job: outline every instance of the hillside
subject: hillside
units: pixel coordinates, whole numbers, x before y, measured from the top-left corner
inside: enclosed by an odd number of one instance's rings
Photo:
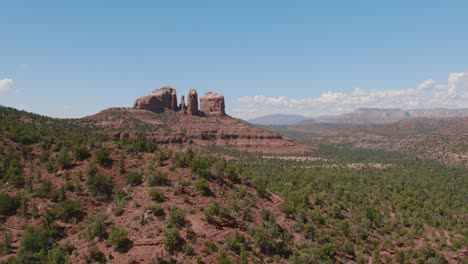
[[[174,112],[155,113],[147,110],[112,109],[84,119],[54,119],[7,108],[0,108],[0,179],[2,183],[0,190],[0,261],[19,263],[109,263],[295,263],[402,262],[406,260],[427,262],[448,261],[452,263],[462,260],[466,250],[464,235],[466,208],[466,170],[423,161],[401,155],[368,150],[363,151],[340,145],[323,145],[309,153],[278,155],[250,153],[211,144],[198,144],[204,139],[194,138],[192,143],[147,140],[153,126],[165,128]],[[120,136],[122,131],[129,131],[143,136]],[[427,203],[426,191],[434,194]],[[450,182],[444,179],[450,171]]]
[[[276,254],[287,256],[291,254],[289,249],[280,245],[283,236],[292,233],[291,226],[285,223],[276,223],[275,219],[284,217],[281,211],[282,199],[273,194],[260,193],[240,178],[239,168],[228,163],[223,159],[193,151],[189,147],[176,144],[161,145],[144,139],[120,138],[109,137],[100,127],[102,123],[91,122],[89,118],[82,120],[61,120],[49,118],[7,108],[0,108],[1,129],[0,146],[0,177],[2,184],[0,189],[1,253],[0,261],[10,259],[16,263],[60,263],[67,258],[73,263],[93,262],[124,263],[165,263],[176,261],[182,263],[212,262],[233,259],[241,261],[260,261],[266,258],[266,254],[256,250],[259,243],[272,243],[247,230],[256,230],[263,221],[274,229],[273,233],[279,240],[270,245],[278,248]]]
[[[304,146],[298,146],[290,139],[278,133],[262,128],[250,125],[228,116],[191,116],[182,114],[169,110],[159,113],[144,110],[117,108],[102,111],[95,115],[87,117],[84,120],[91,122],[96,126],[110,132],[112,137],[124,139],[124,138],[137,139],[141,137],[153,142],[160,144],[167,144],[171,143],[184,144],[194,144],[202,146],[213,145],[215,146],[259,152],[296,152],[305,150]]]

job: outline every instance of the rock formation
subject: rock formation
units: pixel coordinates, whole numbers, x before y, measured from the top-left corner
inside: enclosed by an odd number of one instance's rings
[[[169,86],[164,87],[154,91],[149,95],[141,97],[136,100],[134,104],[134,108],[139,109],[154,111],[161,111],[166,108],[168,109],[177,110],[177,101],[176,90]]]
[[[193,89],[192,88],[189,92],[187,100],[187,114],[191,116],[199,114],[198,113],[198,98],[197,91]]]
[[[95,121],[97,126],[107,130],[113,138],[137,140],[142,138],[160,144],[194,144],[202,146],[213,145],[225,148],[232,148],[260,152],[268,152],[293,153],[305,151],[303,146],[295,145],[293,141],[282,136],[278,133],[244,123],[228,116],[212,116],[222,114],[224,109],[222,95],[211,95],[202,100],[208,105],[204,112],[208,117],[203,114],[192,116],[182,112],[183,99],[179,111],[168,111],[163,115],[153,111],[144,111],[137,109],[114,108],[105,110],[87,118]],[[195,106],[192,110],[199,112],[196,107],[197,100],[192,100],[191,106]],[[196,94],[193,90],[191,98],[196,99]]]
[[[177,99],[176,90],[174,89],[172,89],[171,94],[171,109],[175,111],[178,109]]]
[[[224,96],[220,94],[211,92],[207,92],[204,96],[200,98],[200,108],[201,112],[205,113],[205,114],[213,116],[224,116],[225,114],[225,107]]]
[[[225,116],[225,107],[224,96],[221,94],[210,92],[206,93],[200,100],[201,109],[199,111],[198,95],[196,90],[191,89],[187,97],[187,105],[185,102],[185,96],[181,97],[180,105],[177,104],[177,99],[176,90],[170,86],[166,86],[154,91],[149,95],[138,98],[135,102],[134,107],[135,109],[144,110],[148,110],[154,112],[164,111],[164,109],[170,109],[184,113],[190,116],[195,116],[202,112],[209,116]]]
[[[186,112],[186,108],[184,95],[181,96],[181,101],[179,107],[179,111],[183,112],[184,113]]]

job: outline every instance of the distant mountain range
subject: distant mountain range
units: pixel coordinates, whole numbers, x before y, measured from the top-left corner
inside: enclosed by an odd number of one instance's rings
[[[343,125],[363,125],[384,124],[388,124],[409,118],[461,118],[468,117],[468,108],[458,109],[449,109],[443,108],[406,110],[396,109],[364,108],[360,108],[350,113],[347,113],[334,116],[325,116],[314,118],[310,118],[299,115],[288,115],[284,114],[270,115],[247,120],[249,123],[260,125],[283,125],[306,124],[321,123]]]
[[[256,118],[247,120],[248,122],[252,124],[269,126],[270,125],[291,125],[296,124],[302,121],[312,119],[310,118],[299,115],[277,114],[272,114],[274,115],[269,115]]]

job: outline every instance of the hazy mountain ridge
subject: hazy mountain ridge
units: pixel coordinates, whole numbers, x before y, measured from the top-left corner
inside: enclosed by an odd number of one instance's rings
[[[257,118],[249,119],[247,121],[252,124],[261,125],[292,125],[302,121],[310,119],[311,118],[300,115],[278,114],[274,114],[272,115],[262,116]]]
[[[264,116],[248,120],[249,123],[260,125],[293,125],[298,124],[309,125],[313,123],[344,124],[348,125],[352,124],[357,125],[384,124],[394,123],[407,118],[461,118],[468,117],[468,108],[454,109],[441,108],[404,110],[393,108],[386,109],[382,108],[358,108],[355,111],[338,115],[326,116],[322,116],[314,118],[309,118],[299,115],[291,115],[281,114]]]

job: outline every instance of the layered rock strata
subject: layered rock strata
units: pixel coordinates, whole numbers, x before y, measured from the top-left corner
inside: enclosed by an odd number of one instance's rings
[[[196,115],[199,113],[198,108],[198,98],[197,91],[193,89],[192,88],[189,92],[187,100],[187,114],[191,116]]]
[[[150,94],[146,96],[141,97],[136,100],[134,104],[134,108],[152,111],[157,111],[164,110],[165,108],[174,110],[175,112],[177,109],[177,101],[176,90],[169,86],[164,87],[154,91]]]
[[[224,116],[225,114],[225,105],[224,96],[220,94],[211,92],[207,92],[204,96],[200,98],[200,108],[201,112],[206,113],[204,114],[215,116]]]
[[[198,95],[196,90],[191,89],[187,97],[187,105],[185,102],[185,97],[182,95],[180,105],[177,104],[177,99],[176,90],[169,86],[164,87],[154,91],[150,94],[139,98],[135,101],[134,106],[135,109],[143,110],[147,110],[155,112],[160,112],[166,109],[170,109],[174,111],[179,111],[190,116],[200,115],[202,113],[206,115],[217,116],[225,116],[225,107],[224,96],[221,94],[210,92],[206,93],[203,97],[200,98],[200,104],[201,108],[199,109]]]

